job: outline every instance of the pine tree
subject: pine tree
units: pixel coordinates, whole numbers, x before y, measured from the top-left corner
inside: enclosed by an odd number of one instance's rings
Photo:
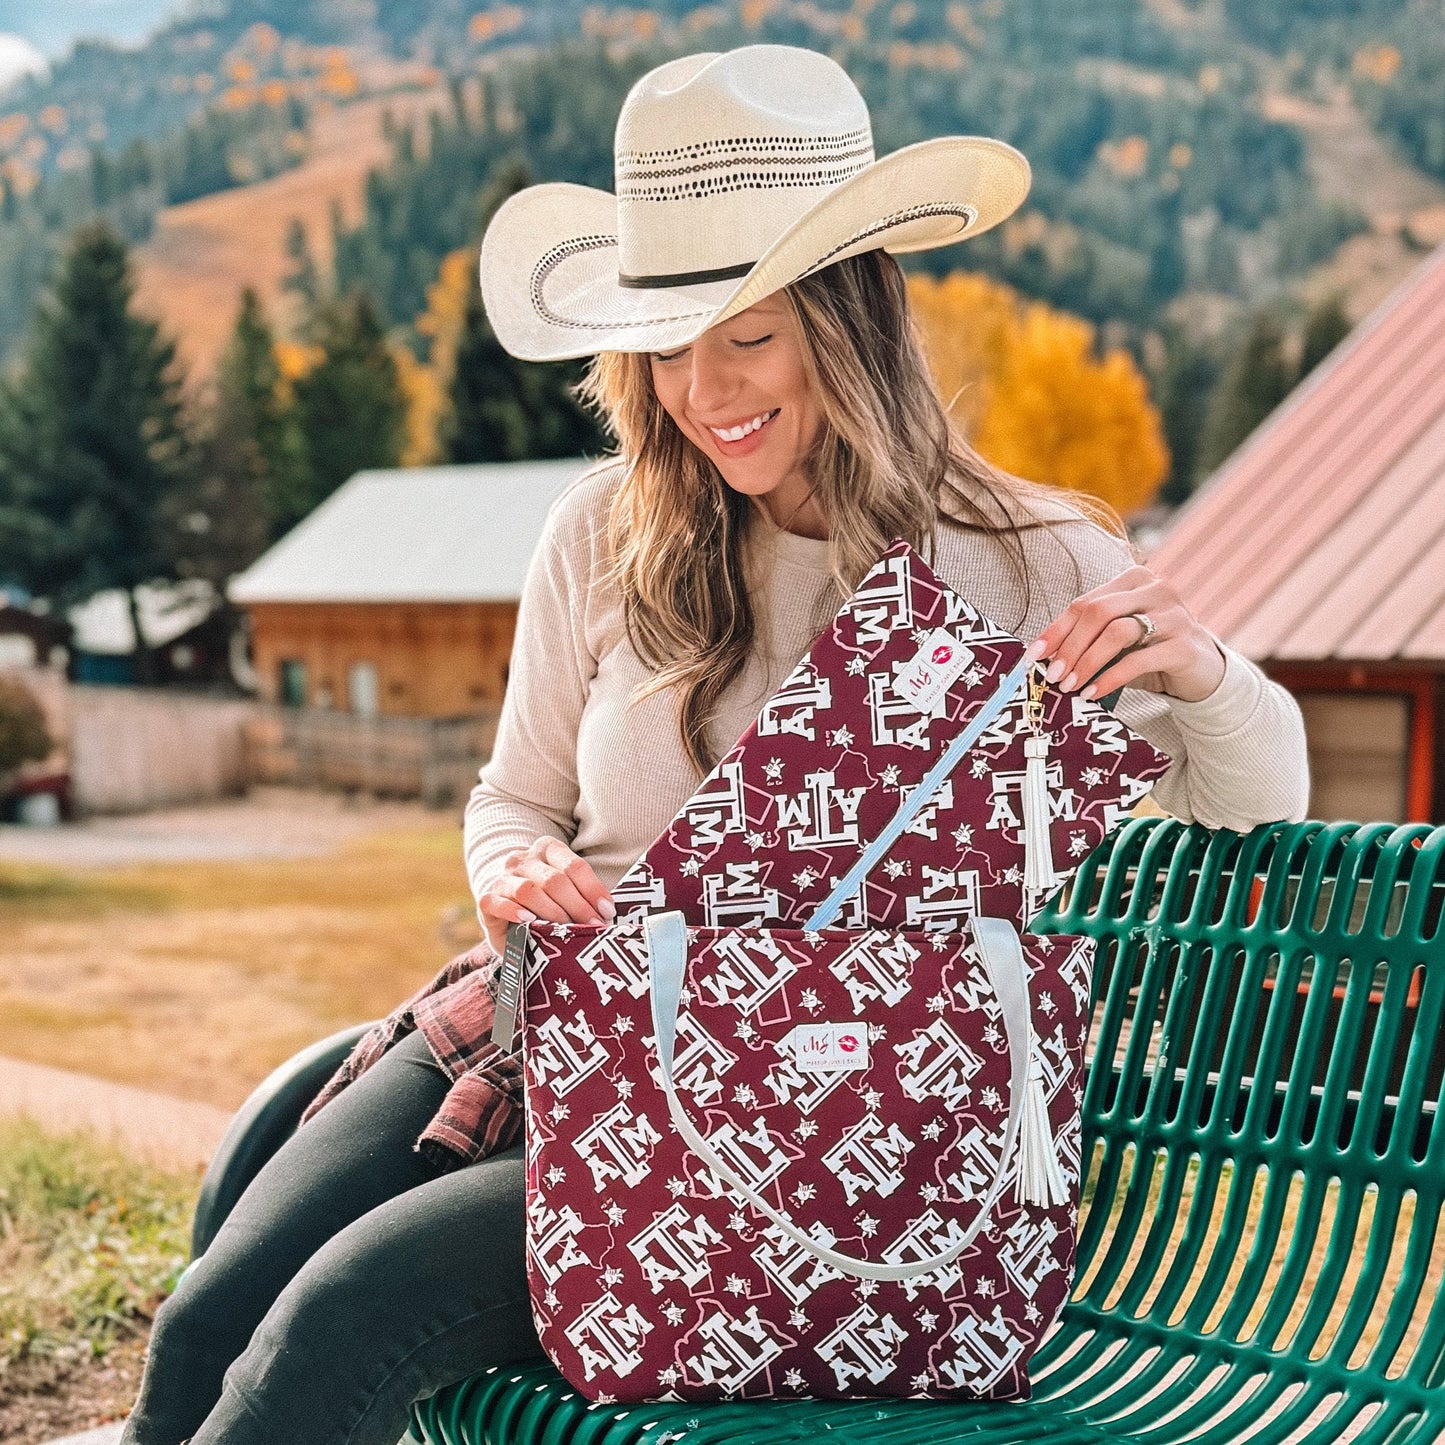
[[[275,339],[254,288],[245,287],[233,336],[217,367],[194,486],[176,498],[171,515],[178,569],[183,576],[206,577],[221,591],[227,579],[246,566],[304,513],[299,442],[293,415],[282,400]]]
[[[1205,476],[1217,469],[1284,399],[1293,386],[1293,372],[1284,353],[1284,333],[1280,320],[1271,310],[1263,310],[1255,318],[1211,400],[1201,447],[1200,470]]]
[[[236,404],[235,393],[216,393],[197,450],[197,469],[190,485],[173,494],[164,513],[170,548],[179,577],[207,579],[221,596],[227,580],[259,556],[267,542],[264,469],[244,412]]]
[[[231,342],[218,367],[218,422],[229,412],[235,419],[224,424],[240,428],[252,441],[262,483],[262,505],[267,540],[275,540],[297,522],[306,511],[304,467],[295,416],[283,397],[275,336],[253,287],[243,289],[241,304]]]
[[[363,469],[396,467],[405,441],[406,402],[375,304],[367,293],[356,289],[340,300],[323,302],[309,319],[310,340],[321,349],[320,361],[294,384],[296,413],[305,468],[304,510],[311,510],[353,474]]]
[[[125,243],[106,223],[93,220],[75,231],[50,296],[41,302],[19,376],[0,391],[0,498],[6,554],[0,561],[28,588],[62,606],[114,586],[127,590],[137,639],[137,671],[141,682],[152,676],[150,649],[139,622],[135,591],[140,584],[175,576],[167,519],[169,510],[193,478],[194,448],[188,436],[174,343],[162,337],[156,324],[130,312],[133,286]]]
[[[529,427],[522,403],[515,359],[505,352],[497,340],[484,311],[479,288],[474,286],[467,294],[462,331],[456,350],[456,363],[448,393],[449,408],[441,426],[441,447],[447,462],[470,463],[524,458],[527,453]]]
[[[448,408],[440,429],[441,450],[448,462],[461,463],[565,457],[602,450],[605,440],[592,414],[579,405],[569,389],[583,374],[577,362],[529,363],[516,360],[501,347],[485,314],[479,289],[472,278],[467,294],[460,336],[455,347],[455,363],[447,382]],[[524,166],[515,163],[501,169],[483,194],[479,207],[479,235],[503,201],[530,183],[531,177]]]
[[[1343,298],[1337,293],[1333,293],[1313,309],[1307,317],[1302,338],[1302,348],[1296,383],[1311,372],[1351,330],[1352,324],[1344,307]]]
[[[288,223],[284,249],[293,266],[282,282],[283,289],[296,292],[307,304],[316,305],[320,296],[320,284],[317,268],[311,255],[305,227],[299,218],[293,216]]]
[[[1209,396],[1219,379],[1219,363],[1206,348],[1196,343],[1182,327],[1170,325],[1165,334],[1165,357],[1157,389],[1163,425],[1172,460],[1171,472],[1159,498],[1170,506],[1180,506],[1190,495],[1196,480],[1201,441]]]

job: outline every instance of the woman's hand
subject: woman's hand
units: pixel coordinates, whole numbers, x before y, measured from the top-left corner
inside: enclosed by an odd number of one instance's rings
[[[615,906],[589,863],[557,838],[549,835],[538,838],[529,848],[511,850],[502,860],[503,871],[478,898],[478,907],[488,941],[499,956],[504,952],[508,923],[532,921],[538,918],[554,922],[607,923],[617,916]]]
[[[1032,660],[1053,657],[1046,679],[1067,692],[1085,683],[1078,695],[1090,700],[1126,685],[1190,701],[1205,699],[1217,688],[1224,675],[1227,660],[1214,635],[1193,617],[1170,583],[1140,563],[1077,598],[1032,643],[1025,654]],[[1138,646],[1142,628],[1131,614],[1145,612],[1155,625],[1155,633],[1147,646]]]

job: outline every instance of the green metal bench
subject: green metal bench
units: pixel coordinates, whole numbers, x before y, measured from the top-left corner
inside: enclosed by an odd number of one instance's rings
[[[1131,819],[1087,858],[1070,886],[1033,922],[1036,932],[1093,934],[1099,941],[1083,1125],[1085,1172],[1074,1295],[1033,1360],[1034,1398],[1019,1404],[860,1401],[592,1407],[548,1366],[486,1370],[415,1405],[410,1438],[438,1445],[656,1445],[669,1442],[849,1440],[917,1445],[968,1442],[1290,1442],[1420,1445],[1445,1439],[1445,1233],[1441,1233],[1445,1134],[1439,1109],[1445,1065],[1445,826],[1341,823],[1271,824],[1240,835],[1154,817]],[[244,1186],[361,1030],[338,1033],[275,1072],[244,1107],[206,1176],[193,1245],[201,1251]]]

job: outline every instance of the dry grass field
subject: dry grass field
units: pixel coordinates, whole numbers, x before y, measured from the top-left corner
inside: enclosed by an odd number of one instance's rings
[[[233,1110],[264,1075],[296,1049],[346,1024],[382,1014],[479,936],[462,865],[459,819],[414,805],[359,802],[272,788],[241,800],[89,822],[62,830],[0,828],[0,1055],[75,1069]],[[157,1168],[104,1139],[0,1117],[0,1440],[30,1445],[118,1418],[134,1400],[150,1318],[186,1262],[196,1171]]]
[[[382,115],[388,108],[399,123],[417,123],[446,100],[444,88],[364,98],[316,116],[312,127],[312,154],[298,167],[266,181],[214,194],[161,211],[153,237],[135,252],[137,309],[158,320],[176,342],[192,384],[209,373],[229,338],[244,285],[255,287],[273,321],[284,331],[294,320],[294,297],[282,294],[281,283],[290,266],[284,247],[288,225],[294,216],[304,225],[313,256],[324,275],[330,264],[330,210],[336,201],[348,226],[361,220],[366,172],[387,162],[391,150],[381,131]]]
[[[299,1048],[345,1025],[382,1015],[480,936],[462,867],[460,832],[454,819],[439,816],[434,824],[343,839],[330,854],[305,858],[166,862],[110,868],[60,868],[0,862],[0,1055],[76,1069],[233,1110],[269,1070]]]

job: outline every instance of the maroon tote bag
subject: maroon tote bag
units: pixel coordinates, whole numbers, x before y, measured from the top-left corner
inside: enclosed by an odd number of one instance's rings
[[[669,827],[613,891],[620,917],[608,927],[535,923],[511,928],[498,1017],[520,1013],[526,1092],[528,1272],[534,1321],[545,1349],[578,1393],[597,1401],[828,1397],[1029,1398],[1028,1361],[1069,1296],[1081,1165],[1079,1117],[1094,940],[1027,933],[1027,923],[1170,762],[1100,705],[1043,686],[1021,643],[947,588],[905,540],[897,539]]]

